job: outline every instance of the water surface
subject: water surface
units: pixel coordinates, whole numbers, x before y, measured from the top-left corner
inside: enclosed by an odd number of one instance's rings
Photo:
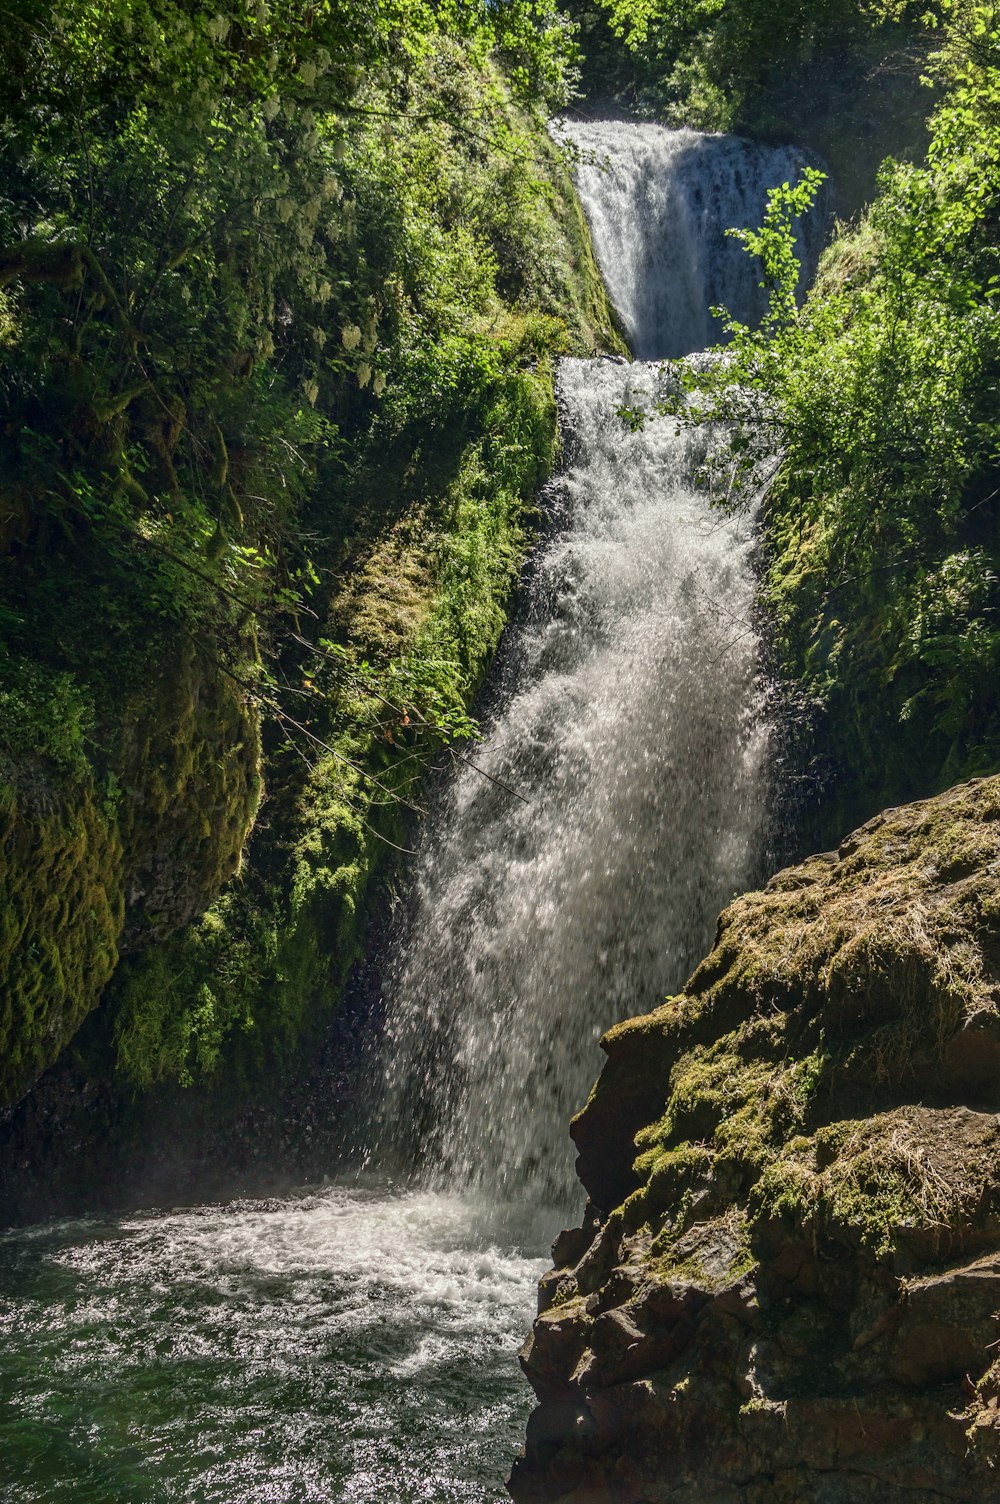
[[[127,1217],[119,1222],[65,1222],[0,1239],[0,1496],[6,1504],[174,1504],[324,1504],[328,1501],[476,1504],[507,1498],[502,1481],[521,1442],[530,1399],[515,1357],[532,1318],[535,1281],[542,1270],[546,1218],[498,1233],[490,1208],[469,1198],[386,1188],[334,1185],[312,1195]]]

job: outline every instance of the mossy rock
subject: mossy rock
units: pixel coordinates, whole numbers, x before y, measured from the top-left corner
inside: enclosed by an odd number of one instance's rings
[[[81,748],[65,766],[44,755],[7,756],[0,800],[0,974],[4,981],[0,1042],[4,1064],[0,1074],[0,1105],[10,1108],[59,1056],[100,1000],[122,954],[168,934],[204,910],[237,868],[260,797],[260,740],[257,719],[241,691],[185,642],[148,685],[130,715],[127,705],[116,747],[103,753],[100,775]]]
[[[228,880],[236,874],[262,793],[260,730],[257,713],[242,689],[200,656],[194,644],[181,642],[173,660],[164,666],[147,689],[145,711],[122,727],[118,757],[122,795],[117,816],[126,857],[125,876],[127,913],[123,947],[128,950],[169,934],[204,911]]]
[[[663,1211],[662,1185],[671,1182],[671,1162],[698,1142],[710,1156],[702,1172],[705,1186],[725,1166],[735,1167],[747,1190],[761,1182],[753,1204],[760,1218],[782,1212],[811,1222],[826,1203],[832,1220],[846,1230],[854,1225],[836,1175],[818,1171],[809,1156],[851,1143],[855,1180],[864,1155],[893,1159],[887,1147],[900,1127],[890,1115],[915,1103],[947,1107],[1000,1100],[1000,778],[963,784],[934,799],[883,813],[853,834],[838,848],[777,875],[764,890],[741,897],[720,917],[716,946],[683,991],[651,1015],[623,1023],[605,1038],[610,1063],[572,1131],[581,1152],[580,1174],[599,1207],[622,1206],[631,1224]],[[879,1215],[858,1192],[856,1231],[880,1247],[893,1238],[893,1207],[913,1210],[911,1190],[898,1184]],[[926,1216],[939,1225],[945,1191],[928,1201]],[[968,1216],[965,1192],[956,1192],[951,1221]],[[813,1191],[805,1195],[806,1164]]]
[[[878,816],[830,852],[780,874],[762,891],[738,899],[721,917],[716,947],[680,994],[654,1013],[619,1025],[605,1038],[608,1066],[574,1128],[581,1177],[596,1203],[580,1233],[563,1234],[554,1251],[558,1268],[542,1279],[539,1319],[521,1357],[539,1401],[509,1487],[518,1504],[554,1499],[661,1504],[799,1503],[904,1504],[998,1498],[1000,1262],[1000,779],[990,777]]]
[[[0,974],[4,979],[0,1017],[0,1111],[10,1108],[61,1051],[98,1000],[115,967],[124,918],[123,849],[115,824],[102,811],[93,779],[73,789],[70,803],[65,790],[36,768],[30,789],[4,784],[0,790]]]

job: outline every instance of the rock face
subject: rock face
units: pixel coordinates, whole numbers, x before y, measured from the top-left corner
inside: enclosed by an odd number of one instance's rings
[[[793,1504],[923,1504],[941,1500],[1000,1501],[1000,778],[964,784],[935,799],[885,813],[855,832],[836,852],[815,857],[733,904],[721,917],[716,946],[680,996],[608,1033],[604,1073],[573,1127],[580,1176],[591,1198],[584,1226],[556,1240],[553,1269],[541,1282],[539,1317],[521,1360],[539,1401],[508,1487],[518,1504]]]
[[[68,1045],[89,1013],[96,1008],[122,954],[150,945],[203,910],[236,871],[260,800],[260,733],[256,710],[222,673],[202,662],[189,644],[183,644],[148,686],[142,706],[130,706],[108,762],[113,781],[100,781],[92,769],[71,780],[39,762],[16,766],[0,760],[0,1122]]]

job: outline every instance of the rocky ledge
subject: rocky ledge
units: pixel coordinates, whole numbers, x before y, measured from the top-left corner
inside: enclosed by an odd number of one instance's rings
[[[1000,1500],[1000,781],[987,778],[875,818],[832,853],[816,856],[734,903],[720,919],[716,946],[679,997],[607,1034],[605,1071],[572,1129],[589,1203],[584,1228],[560,1235],[540,1291],[540,1313],[521,1360],[539,1401],[508,1487],[518,1504],[799,1504],[920,1504],[943,1500]]]

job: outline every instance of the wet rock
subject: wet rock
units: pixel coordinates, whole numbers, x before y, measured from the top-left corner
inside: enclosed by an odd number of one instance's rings
[[[552,1300],[524,1354],[524,1368],[542,1402],[509,1485],[517,1504],[938,1504],[945,1500],[1000,1502],[1000,781],[986,778],[878,817],[830,853],[811,859],[732,905],[720,920],[716,946],[682,993],[648,1016],[619,1025],[603,1041],[609,1062],[585,1110],[573,1125],[582,1181],[602,1214],[598,1234],[565,1234],[556,1242],[558,1273],[544,1282]]]

